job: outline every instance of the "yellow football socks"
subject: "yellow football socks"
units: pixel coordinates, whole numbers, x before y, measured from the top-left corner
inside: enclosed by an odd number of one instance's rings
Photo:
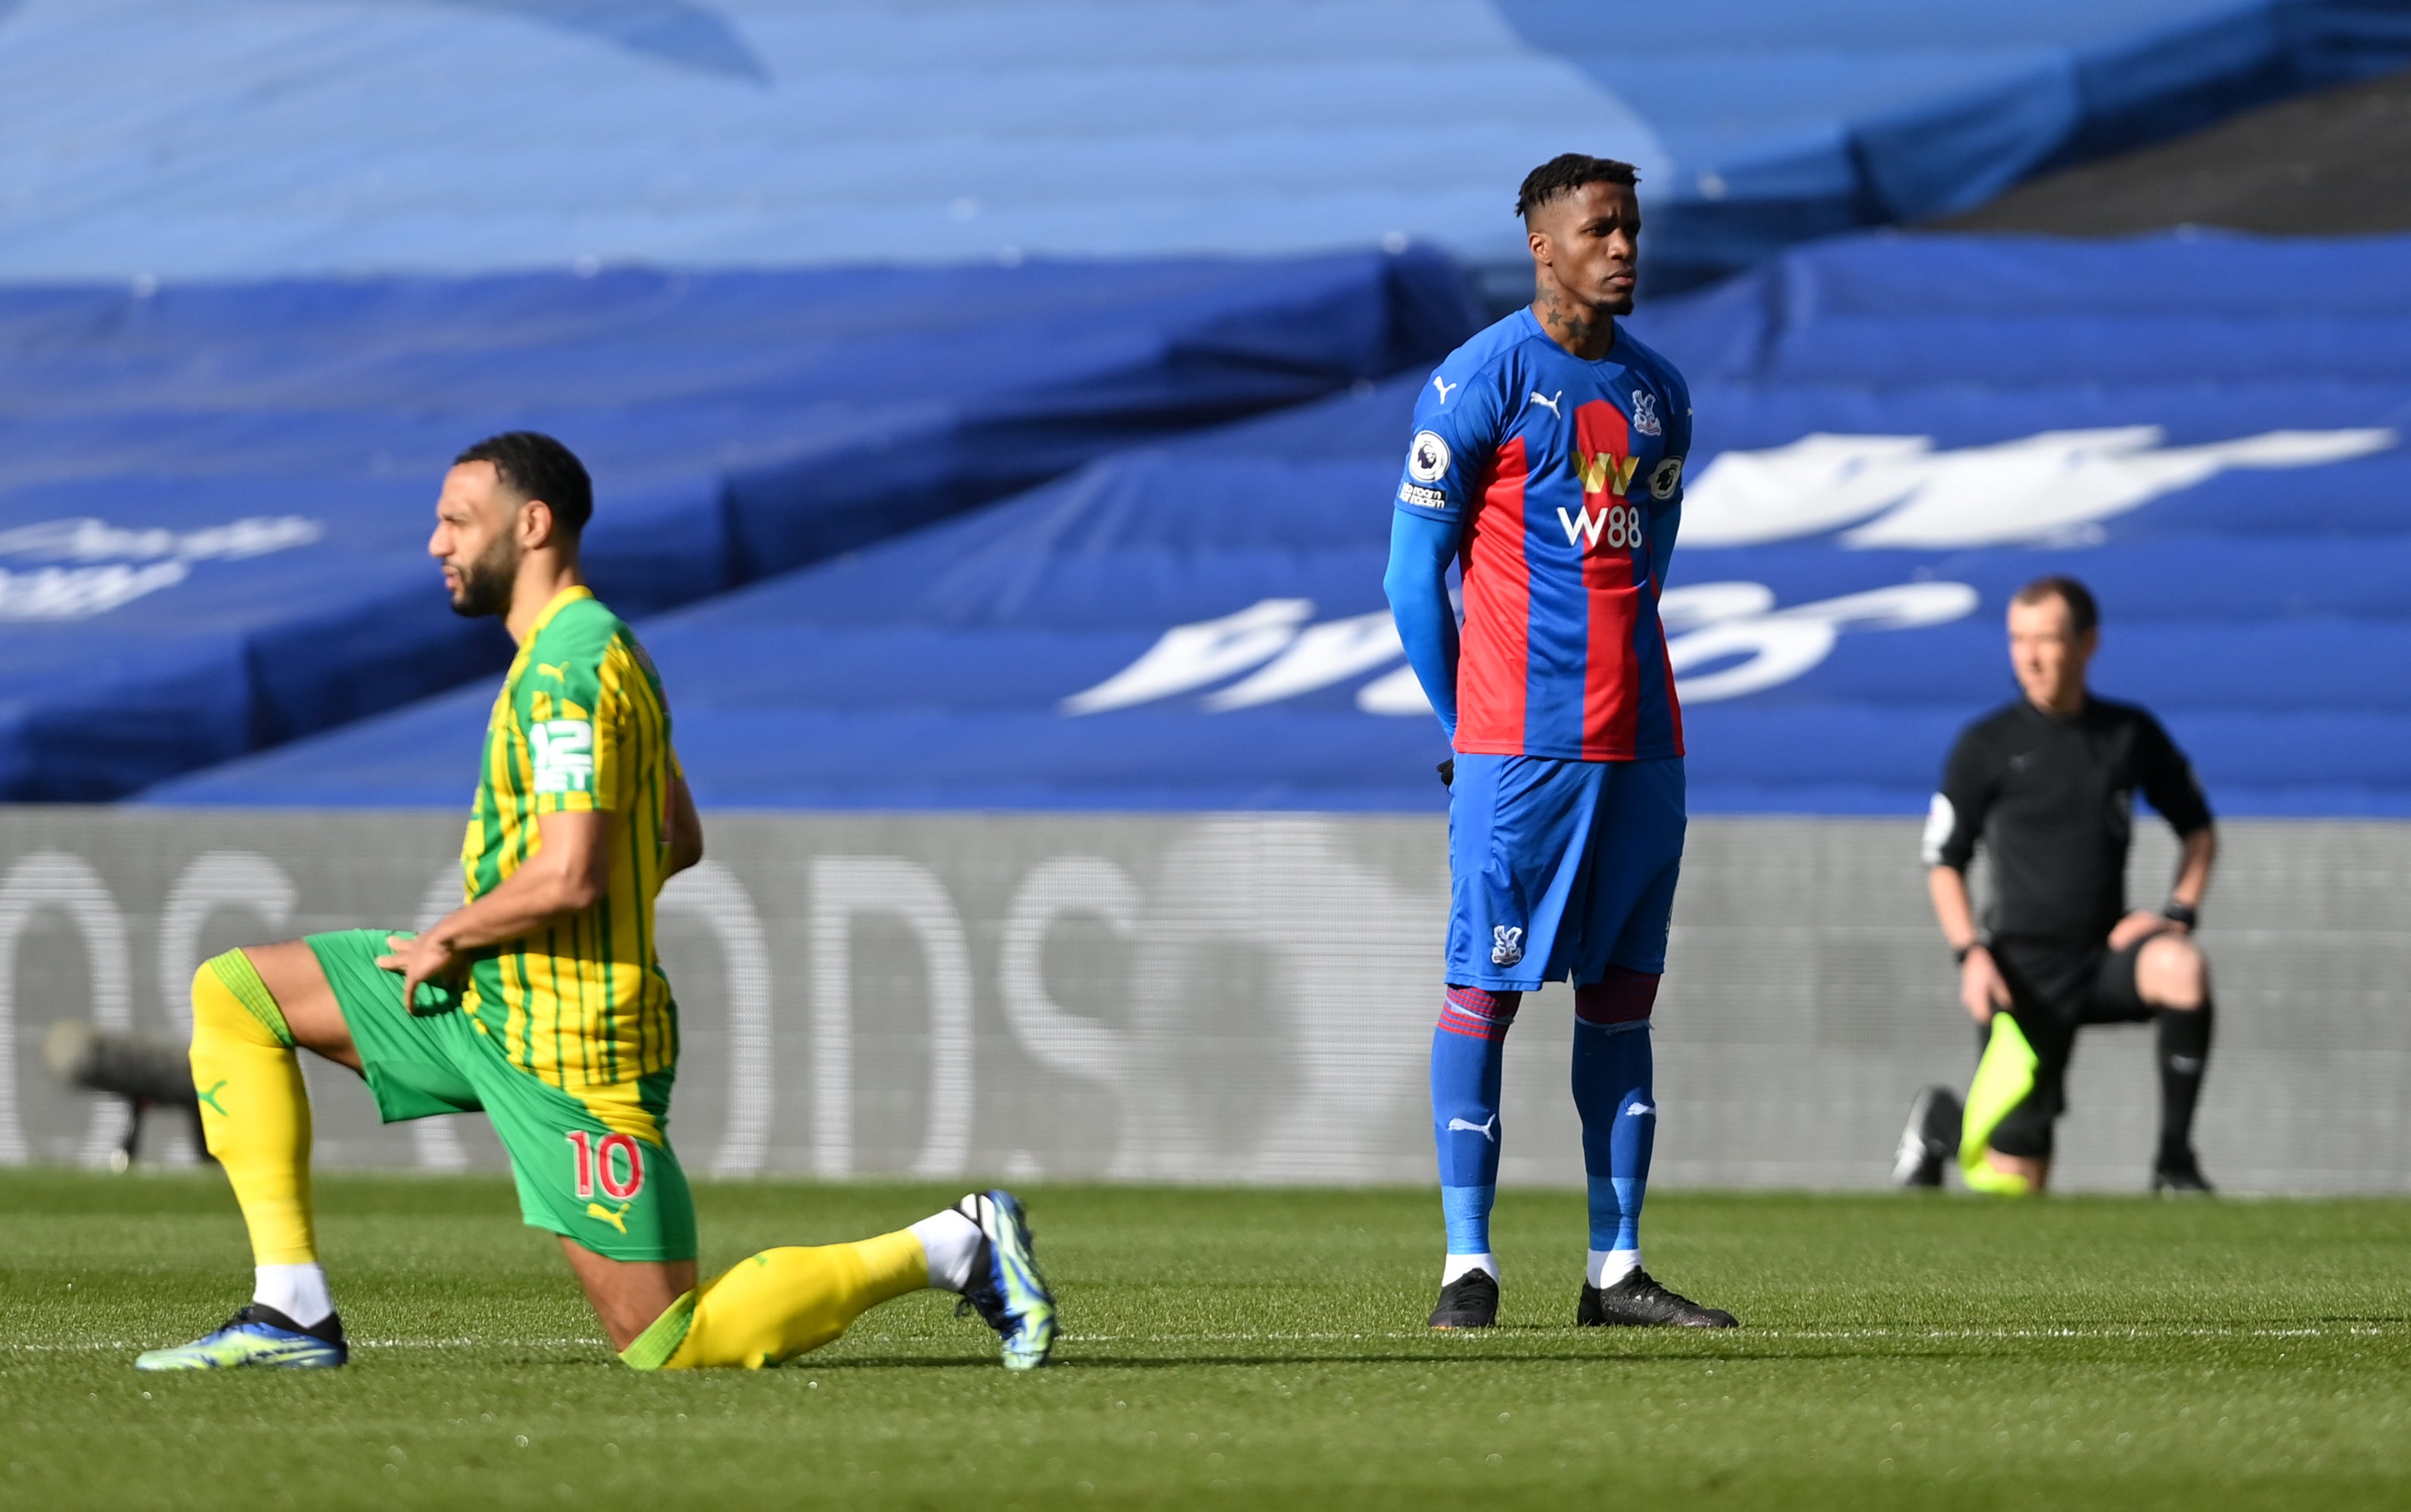
[[[908,1229],[865,1240],[820,1247],[783,1247],[758,1253],[679,1299],[621,1355],[624,1362],[636,1369],[691,1369],[728,1365],[754,1369],[779,1364],[840,1338],[856,1316],[875,1305],[928,1285],[928,1257],[920,1240]]]
[[[193,1035],[189,1053],[207,1148],[224,1168],[242,1211],[257,1266],[312,1263],[316,1259],[310,1203],[311,1109],[291,1034],[276,1003],[247,957],[236,949],[204,962],[192,980]]]

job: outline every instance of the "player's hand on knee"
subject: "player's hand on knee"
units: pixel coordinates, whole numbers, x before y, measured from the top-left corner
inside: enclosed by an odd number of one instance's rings
[[[1988,950],[1980,946],[1970,949],[1962,965],[1961,1002],[1973,1020],[1980,1025],[1988,1023],[1995,1012],[2009,1006],[2009,990]]]
[[[2111,951],[2122,950],[2150,936],[2177,930],[2181,927],[2159,913],[2137,910],[2126,914],[2112,930],[2107,942]]]
[[[377,958],[379,968],[402,976],[402,996],[406,1010],[415,1015],[441,1014],[456,1006],[452,992],[442,991],[442,984],[458,970],[460,953],[440,930],[431,930],[413,935],[389,934],[387,943],[390,953]],[[422,987],[434,989],[422,993]]]

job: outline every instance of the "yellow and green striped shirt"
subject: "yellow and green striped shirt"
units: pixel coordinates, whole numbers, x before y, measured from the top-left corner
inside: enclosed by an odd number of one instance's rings
[[[538,846],[537,816],[550,812],[601,810],[611,815],[609,888],[598,903],[532,935],[477,953],[461,1005],[517,1065],[573,1094],[646,1077],[673,1064],[679,1049],[675,1003],[655,954],[655,900],[665,880],[670,787],[679,770],[670,743],[670,717],[657,673],[626,625],[581,586],[556,595],[523,639],[493,707],[484,746],[481,779],[461,854],[466,900],[474,901],[509,877]]]

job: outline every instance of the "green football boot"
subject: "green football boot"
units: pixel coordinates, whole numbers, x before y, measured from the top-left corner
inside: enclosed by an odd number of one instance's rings
[[[1055,1300],[1034,1259],[1034,1240],[1020,1204],[1008,1191],[995,1190],[965,1196],[956,1209],[979,1226],[983,1238],[973,1259],[970,1283],[963,1291],[964,1304],[976,1310],[1001,1338],[1002,1361],[1008,1370],[1024,1371],[1045,1365],[1051,1352],[1057,1323]]]
[[[151,1372],[246,1368],[318,1369],[339,1367],[347,1363],[348,1352],[339,1317],[332,1314],[314,1328],[305,1329],[280,1311],[258,1302],[246,1305],[223,1327],[185,1345],[145,1352],[134,1362],[137,1370]]]

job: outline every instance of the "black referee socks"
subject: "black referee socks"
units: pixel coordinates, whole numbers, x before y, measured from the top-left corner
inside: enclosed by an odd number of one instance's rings
[[[2189,1151],[2191,1130],[2211,1045],[2214,1007],[2207,996],[2198,1008],[2182,1010],[2163,1007],[2155,1015],[2157,1057],[2162,1096],[2161,1149],[2165,1152]]]

